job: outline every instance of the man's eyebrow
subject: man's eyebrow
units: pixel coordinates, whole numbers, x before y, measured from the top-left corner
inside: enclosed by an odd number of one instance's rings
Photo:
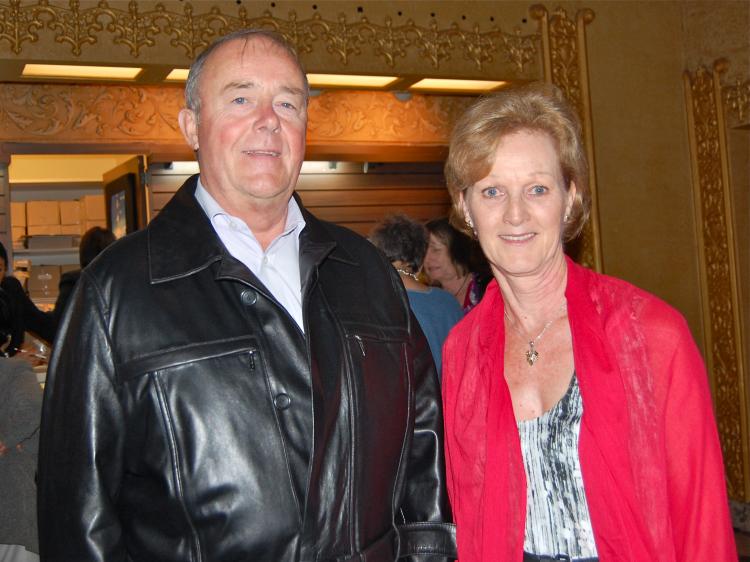
[[[226,84],[222,89],[222,93],[233,90],[244,89],[252,89],[257,87],[256,83],[252,81],[234,81]],[[286,93],[303,97],[305,97],[305,91],[304,89],[291,86],[284,86],[280,89]]]
[[[304,90],[300,88],[288,86],[285,86],[281,89],[286,92],[294,95],[298,95],[304,97],[305,95],[305,90]]]
[[[246,81],[238,82],[229,82],[222,88],[222,92],[224,92],[235,89],[248,89],[256,87],[255,83],[251,81]]]

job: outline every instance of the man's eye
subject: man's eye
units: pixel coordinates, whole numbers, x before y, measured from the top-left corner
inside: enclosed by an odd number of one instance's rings
[[[247,103],[247,99],[243,97],[237,97],[238,98],[234,98],[232,101],[233,104],[242,105],[246,103]]]
[[[297,109],[295,105],[293,103],[289,102],[280,102],[279,105],[285,109],[295,110]]]

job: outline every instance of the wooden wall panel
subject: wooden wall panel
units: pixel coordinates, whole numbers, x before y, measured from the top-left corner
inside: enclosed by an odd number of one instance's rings
[[[403,213],[419,221],[425,221],[447,215],[450,209],[450,199],[441,174],[436,173],[435,166],[429,166],[426,172],[419,172],[425,165],[417,163],[412,166],[416,173],[404,173],[409,167],[388,167],[385,173],[366,173],[362,170],[352,173],[322,173],[300,174],[297,190],[306,208],[319,218],[345,226],[367,236],[374,226],[389,214]],[[151,215],[153,219],[190,175],[166,168],[161,163],[149,167],[148,181]]]

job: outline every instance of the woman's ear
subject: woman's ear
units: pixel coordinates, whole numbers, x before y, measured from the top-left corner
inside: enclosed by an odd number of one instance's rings
[[[566,203],[564,216],[566,223],[572,215],[576,198],[577,190],[575,182],[571,180],[570,186],[567,192],[566,197]]]
[[[474,227],[473,221],[469,212],[467,203],[465,197],[466,190],[459,193],[459,200],[458,205],[461,211],[464,220],[471,230],[475,230]]]

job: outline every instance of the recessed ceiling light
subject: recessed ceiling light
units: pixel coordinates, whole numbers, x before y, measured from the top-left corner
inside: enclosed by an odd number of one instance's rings
[[[307,76],[310,87],[316,88],[335,87],[354,87],[377,88],[385,88],[399,79],[398,77],[390,76],[345,75],[325,74],[308,74]]]
[[[425,78],[410,86],[408,90],[419,91],[461,92],[470,93],[478,93],[489,92],[498,88],[508,83],[504,81],[463,80],[451,79],[447,79]]]
[[[183,68],[175,68],[166,76],[165,81],[183,82],[187,80],[189,72],[189,69]]]
[[[93,66],[67,65],[29,64],[25,64],[22,75],[28,77],[58,78],[77,79],[75,78],[92,79],[134,80],[140,73],[143,68],[129,67],[115,67]]]

